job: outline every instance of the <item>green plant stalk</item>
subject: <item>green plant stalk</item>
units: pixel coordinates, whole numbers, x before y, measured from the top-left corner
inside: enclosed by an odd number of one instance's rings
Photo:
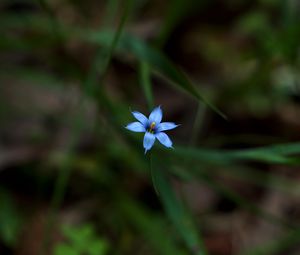
[[[147,243],[151,244],[158,254],[165,255],[187,255],[187,252],[183,252],[176,241],[174,236],[169,234],[168,224],[163,220],[159,214],[157,215],[152,212],[151,213],[129,197],[125,196],[123,192],[119,191],[117,194],[117,201],[121,201],[116,204],[125,215],[121,217],[126,217],[134,226],[144,237]]]
[[[205,105],[198,103],[197,111],[196,114],[193,126],[192,133],[190,140],[190,144],[191,146],[195,146],[197,143],[201,129],[202,126],[204,121],[205,109]]]
[[[176,154],[178,157],[196,161],[213,165],[229,165],[238,162],[247,161],[252,161],[276,164],[293,165],[300,164],[300,158],[295,156],[296,157],[290,157],[300,153],[300,142],[295,143],[279,144],[248,149],[232,150],[207,149],[189,148],[177,146],[176,150],[172,151],[172,154]]]
[[[148,63],[144,61],[141,61],[140,63],[139,70],[140,82],[142,86],[143,91],[148,105],[148,109],[150,110],[154,108],[154,101],[153,97],[151,81],[150,74],[150,67]]]
[[[153,187],[158,197],[159,196],[160,196],[157,186],[156,182],[155,182],[156,180],[154,175],[153,168],[152,152],[150,152],[149,159],[150,173]]]
[[[194,8],[191,6],[194,6],[193,3],[185,0],[174,0],[169,2],[169,6],[167,14],[164,19],[161,29],[155,44],[159,48],[160,48],[164,47],[167,40],[170,35],[173,31],[176,26],[181,20],[187,12],[189,9]]]
[[[122,15],[120,23],[116,32],[110,45],[111,45],[108,50],[108,53],[103,65],[102,70],[100,70],[100,77],[103,82],[103,78],[107,70],[112,57],[112,55],[120,38],[126,22],[130,11],[132,6],[133,0],[127,0],[125,4],[125,9],[123,15]]]
[[[153,158],[154,156],[153,151],[151,151],[149,157],[150,172],[153,186],[156,193],[161,201],[166,212],[168,216],[176,228],[179,232],[182,238],[186,245],[193,254],[198,255],[205,255],[206,253],[203,243],[200,238],[192,220],[191,216],[178,199],[171,185],[167,179],[166,174],[161,171],[157,171],[157,167],[153,166]],[[140,68],[140,75],[142,84],[147,102],[150,109],[152,108],[153,104],[153,98],[152,94],[150,77],[149,66],[147,62],[141,62]]]
[[[125,4],[125,9],[120,22],[118,26],[117,30],[112,38],[110,43],[108,49],[103,49],[102,47],[98,47],[95,59],[92,65],[88,74],[85,86],[89,88],[90,94],[97,94],[100,102],[103,97],[104,92],[102,87],[105,76],[112,58],[113,53],[119,40],[125,25],[132,4],[132,0],[127,0]],[[97,80],[99,76],[98,86],[95,88]],[[113,7],[109,8],[110,9]]]
[[[191,216],[177,197],[167,177],[165,172],[160,169],[154,166],[152,170],[153,174],[154,182],[156,185],[159,195],[159,197],[168,216],[172,222],[179,233],[184,242],[191,252],[196,255],[205,255],[207,254],[202,240],[199,235],[197,230],[196,225],[193,221]]]

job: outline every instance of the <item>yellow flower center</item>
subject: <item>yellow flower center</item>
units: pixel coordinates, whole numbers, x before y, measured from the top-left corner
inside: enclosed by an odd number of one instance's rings
[[[156,123],[154,122],[153,121],[150,125],[149,130],[150,133],[153,133]]]

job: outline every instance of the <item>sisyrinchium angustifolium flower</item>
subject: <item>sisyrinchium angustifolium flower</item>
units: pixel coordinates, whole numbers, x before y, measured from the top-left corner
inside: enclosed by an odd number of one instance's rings
[[[175,128],[179,126],[172,122],[161,122],[162,118],[162,111],[159,105],[158,107],[154,108],[150,114],[148,119],[144,114],[136,111],[132,112],[133,116],[139,121],[130,123],[126,127],[127,129],[134,132],[145,132],[143,143],[143,147],[145,148],[145,153],[152,148],[156,139],[163,145],[168,148],[172,148],[172,142],[168,136],[164,131],[170,130]]]

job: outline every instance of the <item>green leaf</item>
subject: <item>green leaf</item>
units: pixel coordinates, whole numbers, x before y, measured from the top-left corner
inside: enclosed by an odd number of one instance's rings
[[[142,61],[140,64],[139,73],[140,79],[140,83],[143,89],[148,105],[149,110],[151,110],[154,106],[154,102],[152,90],[152,86],[150,78],[150,71],[149,64],[147,63]]]
[[[12,247],[16,243],[22,224],[23,221],[18,209],[17,209],[13,199],[5,190],[0,189],[0,237],[1,239],[7,246]]]
[[[63,225],[62,230],[64,235],[67,240],[68,244],[60,244],[56,247],[57,252],[62,252],[66,251],[71,252],[76,252],[76,254],[82,254],[82,253],[90,255],[103,255],[107,253],[108,249],[108,245],[107,241],[103,239],[98,237],[93,226],[87,223],[82,225],[78,226]]]
[[[172,236],[168,231],[167,224],[163,221],[159,215],[152,214],[140,205],[128,197],[127,197],[122,194],[118,201],[120,201],[119,205],[124,213],[126,218],[137,228],[139,232],[151,246],[156,250],[158,254],[165,255],[170,255],[168,254],[177,255],[185,255],[186,253],[180,250],[177,244],[174,240]]]
[[[75,249],[72,247],[66,244],[60,244],[56,246],[54,250],[54,255],[80,255],[80,252]]]
[[[229,164],[238,161],[255,161],[267,163],[280,164],[299,164],[300,162],[299,157],[290,157],[300,153],[300,143],[289,143],[285,144],[273,145],[249,149],[233,150],[201,149],[193,148],[177,147],[172,153],[184,158],[196,160],[216,165]]]
[[[175,226],[181,237],[184,241],[186,245],[194,254],[201,255],[207,254],[206,253],[203,243],[200,237],[195,223],[193,222],[192,217],[187,210],[179,200],[176,195],[164,171],[154,166],[152,170],[153,172],[153,176],[161,201],[168,216]]]
[[[83,226],[77,227],[66,225],[63,228],[63,232],[64,234],[70,241],[72,243],[76,246],[77,246],[81,248],[82,244],[85,246],[84,244],[94,237],[94,228],[89,224],[84,224]]]
[[[102,255],[107,254],[108,250],[108,244],[105,240],[101,240],[97,239],[99,240],[94,240],[94,241],[89,243],[89,244],[86,248],[86,250],[87,254],[92,255]]]

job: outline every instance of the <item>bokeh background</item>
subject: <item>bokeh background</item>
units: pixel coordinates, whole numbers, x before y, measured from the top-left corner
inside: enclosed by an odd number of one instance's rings
[[[111,254],[134,255],[209,255],[300,255],[300,158],[300,49],[300,2],[296,0],[194,0],[161,1],[157,0],[0,0],[0,255],[107,255]],[[182,124],[176,129],[168,132],[174,143],[174,150],[165,149],[157,141],[152,151],[144,155],[142,144],[143,134],[130,132],[123,127],[134,119],[130,111],[137,110],[147,115],[156,105],[161,105],[164,115],[163,120]]]

